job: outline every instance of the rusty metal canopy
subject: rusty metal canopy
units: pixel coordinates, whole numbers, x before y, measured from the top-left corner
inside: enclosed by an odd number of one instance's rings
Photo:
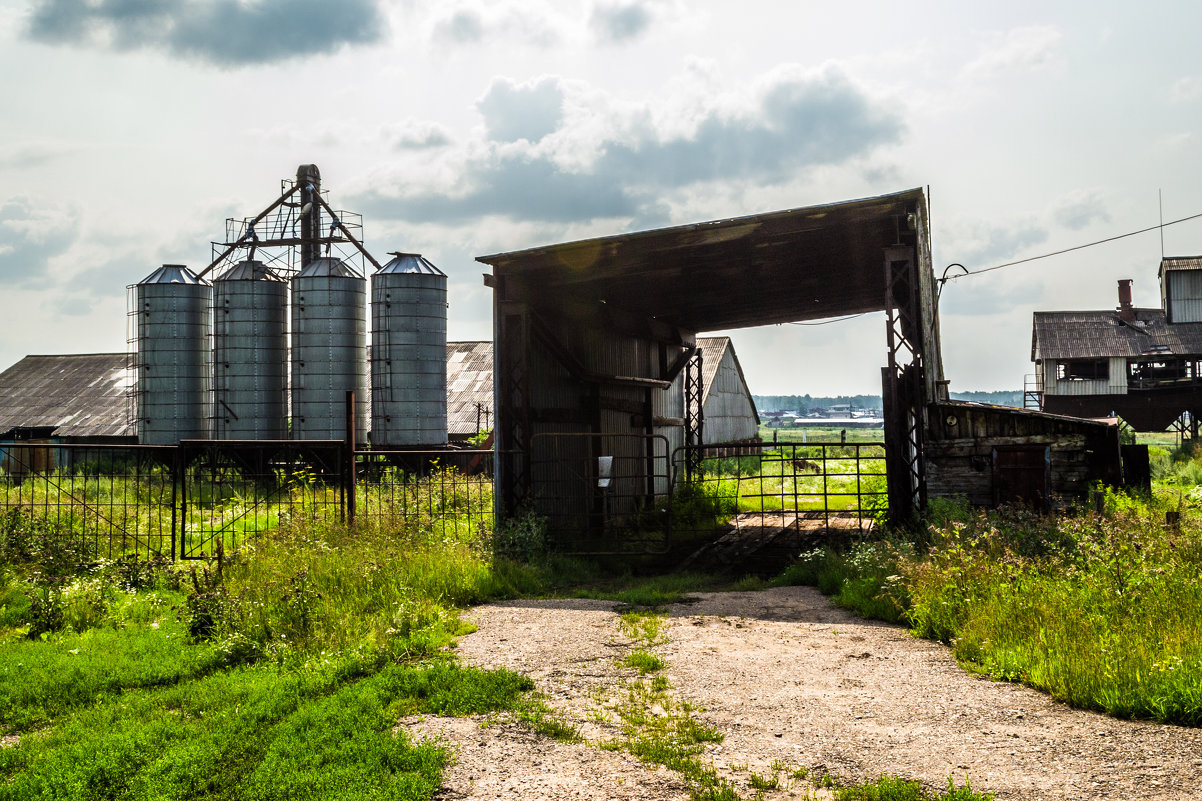
[[[693,331],[729,329],[876,311],[885,309],[884,247],[914,241],[913,226],[925,224],[925,200],[921,188],[877,197],[600,238],[478,257],[477,261],[494,266],[494,276],[504,282],[504,299],[552,305],[566,301],[587,304],[603,303]]]

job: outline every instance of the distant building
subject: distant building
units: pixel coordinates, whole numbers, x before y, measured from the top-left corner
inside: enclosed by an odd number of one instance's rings
[[[1117,414],[1138,431],[1162,431],[1187,414],[1194,427],[1202,413],[1202,257],[1174,257],[1162,259],[1159,272],[1163,308],[1135,308],[1131,301],[1131,280],[1119,280],[1117,309],[1097,311],[1050,311],[1034,313],[1031,357],[1035,365],[1034,383],[1027,391],[1028,403],[1048,412],[1097,419]]]
[[[49,355],[29,355],[0,373],[0,440],[50,439],[61,442],[136,444],[136,432],[129,392],[132,386],[133,373],[126,353],[106,353],[101,354]]]

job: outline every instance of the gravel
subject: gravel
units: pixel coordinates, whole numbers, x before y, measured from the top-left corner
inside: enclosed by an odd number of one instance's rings
[[[1202,797],[1202,730],[1116,719],[1067,707],[1028,687],[992,681],[960,669],[944,646],[913,638],[901,627],[857,618],[833,606],[813,588],[790,587],[753,592],[702,593],[670,608],[666,642],[653,649],[669,663],[665,672],[675,696],[696,706],[695,715],[726,735],[722,744],[707,746],[705,757],[746,797],[754,796],[750,774],[771,775],[777,767],[832,773],[838,779],[864,781],[886,773],[922,781],[932,789],[946,788],[949,777],[995,793],[998,799],[1177,799]],[[513,670],[530,676],[551,707],[578,727],[589,744],[615,738],[620,732],[609,714],[624,681],[635,676],[620,660],[635,644],[623,635],[613,602],[552,599],[480,606],[467,613],[480,630],[462,639],[457,650],[465,663]],[[400,723],[414,734],[438,739],[452,746],[459,761],[445,774],[442,799],[685,799],[688,790],[675,774],[587,744],[567,744],[537,736],[522,726],[485,719],[410,718]],[[764,792],[765,799],[820,797],[807,782],[784,781],[781,788]]]

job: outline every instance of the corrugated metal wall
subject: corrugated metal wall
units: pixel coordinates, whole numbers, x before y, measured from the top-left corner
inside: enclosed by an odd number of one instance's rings
[[[1180,323],[1202,322],[1202,271],[1194,270],[1168,270],[1165,275],[1168,303],[1168,318],[1173,324]]]
[[[704,429],[705,441],[713,443],[733,442],[754,438],[757,434],[755,411],[747,394],[747,389],[735,365],[731,349],[727,347],[722,354],[721,361],[710,386],[705,388],[706,396],[704,407]]]

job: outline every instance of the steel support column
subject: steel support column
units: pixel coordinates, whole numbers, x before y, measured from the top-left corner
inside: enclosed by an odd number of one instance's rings
[[[685,458],[686,480],[690,482],[699,477],[702,458],[702,447],[704,440],[704,420],[703,405],[704,389],[702,350],[698,348],[685,366],[684,399],[686,459]]]
[[[494,310],[496,324],[494,356],[494,400],[496,495],[496,517],[498,521],[516,512],[527,498],[531,486],[530,463],[531,450],[530,357],[531,335],[529,310],[525,304],[504,300],[498,297]],[[502,284],[494,290],[499,297],[502,292]]]
[[[916,254],[913,246],[899,245],[886,248],[884,254],[886,286],[888,365],[883,371],[883,396],[885,411],[885,437],[890,513],[895,520],[906,520],[926,505],[926,488],[923,452],[925,402],[924,355],[921,294]]]

